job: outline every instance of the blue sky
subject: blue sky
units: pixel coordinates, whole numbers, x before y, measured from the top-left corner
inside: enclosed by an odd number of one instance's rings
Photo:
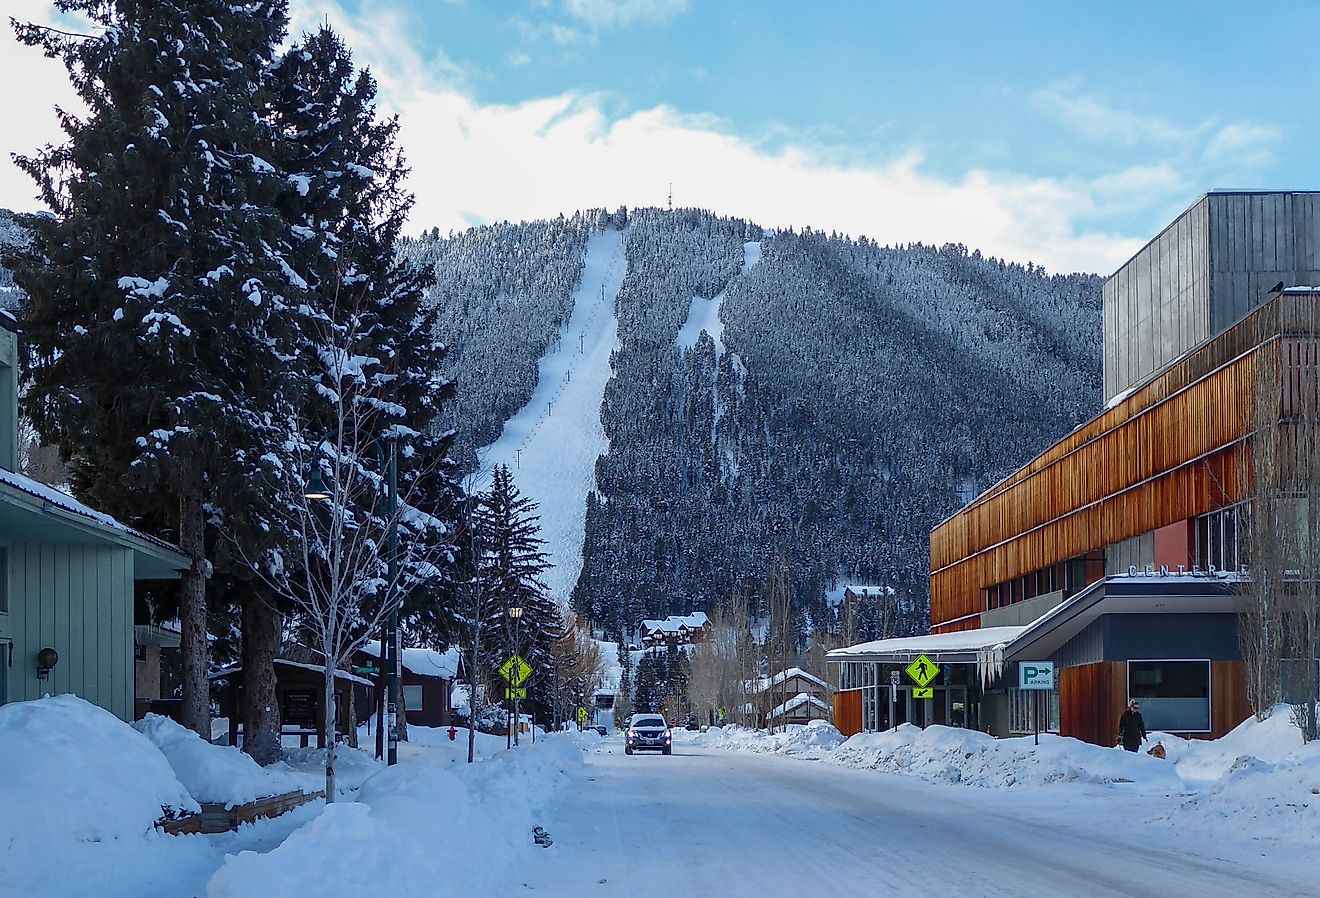
[[[418,199],[414,230],[556,214],[585,206],[663,204],[671,180],[676,202],[750,217],[770,226],[804,226],[866,234],[887,242],[953,240],[1054,269],[1109,271],[1205,189],[1224,186],[1314,188],[1320,70],[1288,47],[1289,37],[1320,31],[1320,3],[1017,3],[741,2],[737,0],[414,0],[410,2],[292,0],[295,28],[309,28],[328,17],[381,79],[384,105],[402,116]],[[10,180],[0,173],[0,204],[24,207]],[[9,132],[0,150],[25,150],[24,133]],[[44,64],[42,60],[13,62],[9,46],[0,46],[4,66]],[[34,92],[33,116],[55,101]],[[41,16],[45,2],[13,0]]]

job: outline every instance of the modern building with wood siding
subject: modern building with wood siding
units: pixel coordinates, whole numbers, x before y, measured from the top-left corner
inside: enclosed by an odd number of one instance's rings
[[[1248,715],[1237,631],[1238,581],[1250,574],[1241,522],[1250,478],[1248,448],[1259,400],[1272,403],[1267,413],[1285,427],[1303,390],[1316,390],[1320,337],[1320,251],[1320,193],[1218,191],[1203,196],[1104,284],[1104,409],[931,531],[931,638],[959,643],[963,706],[960,722],[1000,734],[1021,731],[1029,715],[1045,710],[1047,728],[1101,744],[1113,744],[1118,718],[1129,697],[1141,700],[1149,728],[1208,738],[1224,734]],[[831,653],[845,683],[856,687],[836,694],[836,718],[864,729],[884,718],[883,708],[869,714],[868,688],[920,649],[921,639],[869,644]],[[1053,660],[1059,671],[1059,688],[1042,710],[1015,689],[1015,662]],[[919,722],[947,722],[928,708]]]
[[[5,313],[0,312],[0,703],[35,699],[44,694],[74,693],[128,721],[134,720],[134,584],[136,580],[177,578],[189,561],[174,547],[127,527],[62,493],[18,473],[17,430],[17,323]]]

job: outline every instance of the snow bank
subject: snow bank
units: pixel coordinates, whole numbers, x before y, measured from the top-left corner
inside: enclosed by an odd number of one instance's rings
[[[266,768],[270,772],[287,778],[295,784],[292,788],[300,788],[306,792],[323,791],[325,782],[324,774],[326,749],[285,747],[283,751],[284,756],[281,761]],[[369,752],[341,744],[337,747],[335,767],[337,796],[344,797],[353,793],[371,776],[385,767]],[[369,741],[363,741],[363,745],[374,745],[374,739]]]
[[[973,730],[940,726],[921,728],[905,723],[893,731],[855,735],[832,753],[832,761],[845,765],[914,775],[933,781],[991,787],[1042,785],[1064,782],[1101,783],[1130,783],[1154,790],[1179,791],[1184,787],[1171,764],[1148,755],[1092,745],[1075,739],[1043,733],[1037,746],[1031,737],[1000,739]]]
[[[818,756],[835,748],[844,743],[845,737],[827,721],[817,720],[804,725],[789,725],[786,731],[771,733],[765,730],[757,730],[735,726],[716,728],[697,734],[679,732],[678,742],[706,747],[774,754]]]
[[[24,881],[30,873],[60,865],[63,856],[81,843],[144,839],[153,836],[153,823],[162,816],[162,806],[193,811],[200,810],[161,753],[148,739],[108,712],[72,695],[61,696],[0,706],[0,840],[0,884]]]
[[[1186,740],[1166,734],[1152,734],[1152,741],[1164,742],[1169,761],[1196,793],[1163,819],[1181,827],[1212,830],[1231,824],[1235,832],[1269,840],[1320,843],[1320,743],[1302,744],[1301,733],[1291,720],[1292,706],[1278,705],[1264,721],[1252,717],[1218,740]]]
[[[444,753],[419,753],[413,761],[385,769],[364,783],[355,802],[335,803],[268,854],[245,852],[228,859],[208,884],[207,898],[254,898],[282,894],[371,894],[387,882],[393,898],[427,898],[495,894],[505,886],[508,865],[533,850],[532,828],[568,773],[583,762],[574,740],[552,736],[515,751],[508,751],[473,765],[450,766]]]
[[[165,757],[177,778],[196,801],[231,806],[273,795],[302,790],[306,787],[305,778],[291,775],[287,768],[263,768],[248,755],[235,747],[213,745],[168,717],[150,714],[132,726],[148,738]]]

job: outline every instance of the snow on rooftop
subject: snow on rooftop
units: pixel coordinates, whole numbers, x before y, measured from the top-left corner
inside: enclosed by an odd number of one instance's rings
[[[700,629],[706,626],[709,620],[707,613],[698,611],[688,615],[672,615],[662,620],[642,620],[641,625],[642,630],[646,632],[653,632],[678,633],[683,626],[690,630]]]
[[[299,662],[277,657],[273,662],[280,665],[302,669],[319,673],[323,673],[323,666],[318,664]],[[343,670],[336,670],[335,679],[346,680],[368,686],[375,686],[372,681]],[[223,678],[242,671],[242,664],[235,664],[208,675],[208,679],[213,680]]]
[[[178,547],[149,534],[137,530],[122,523],[110,515],[92,508],[66,493],[19,473],[0,468],[0,484],[4,484],[36,498],[52,506],[89,519],[100,525],[128,534],[175,553],[181,553]]]
[[[831,688],[824,680],[809,673],[798,667],[793,667],[782,671],[767,679],[761,680],[757,686],[755,691],[764,691],[779,685],[794,677],[800,677],[827,690]]]
[[[453,680],[457,675],[459,667],[460,651],[457,647],[452,647],[443,652],[427,648],[403,648],[401,662],[405,669],[420,676],[436,677]],[[364,653],[376,658],[380,657],[380,640],[370,640],[361,649]]]
[[[830,705],[815,696],[808,693],[800,693],[793,698],[777,706],[770,711],[768,716],[772,718],[778,717],[806,705],[814,706],[824,711],[833,713]]]
[[[1020,626],[1004,626],[941,634],[884,639],[837,649],[828,653],[827,658],[833,662],[841,662],[857,656],[882,655],[905,656],[921,654],[936,656],[942,653],[949,654],[976,652],[1009,643],[1027,628]]]

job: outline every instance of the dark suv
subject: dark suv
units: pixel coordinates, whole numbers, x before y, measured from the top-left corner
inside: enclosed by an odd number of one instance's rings
[[[631,755],[635,751],[660,751],[665,755],[671,755],[672,736],[670,729],[664,718],[657,714],[643,714],[634,714],[630,721],[626,735],[625,754]]]

